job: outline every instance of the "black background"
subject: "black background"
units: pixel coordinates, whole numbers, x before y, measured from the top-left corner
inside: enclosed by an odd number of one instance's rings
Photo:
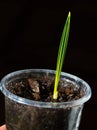
[[[68,0],[59,0],[61,1],[49,0],[50,1],[43,0],[39,1],[39,0],[34,1],[32,0],[23,0],[15,1],[10,0],[7,2],[4,0],[0,2],[0,78],[4,77],[6,74],[16,70],[31,68],[40,68],[55,69],[56,67],[57,52],[60,40],[61,34],[69,9],[72,15],[71,20],[71,25],[69,41],[66,56],[63,67],[63,71],[76,75],[80,77],[89,83],[92,89],[92,98],[86,103],[83,111],[82,118],[79,130],[97,130],[97,125],[96,121],[97,113],[96,111],[97,107],[97,95],[96,97],[97,91],[97,1],[77,0],[72,1]],[[0,93],[0,125],[4,123],[4,98],[2,93]]]

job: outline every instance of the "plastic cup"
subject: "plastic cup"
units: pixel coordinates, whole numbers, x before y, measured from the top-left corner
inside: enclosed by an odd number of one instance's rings
[[[20,79],[30,77],[40,77],[49,76],[53,78],[55,77],[55,72],[54,70],[38,69],[28,69],[26,70],[22,70],[14,72],[11,73],[7,75],[1,80],[0,87],[1,91],[5,96],[5,118],[7,129],[8,130],[60,130],[78,130],[78,129],[80,122],[82,111],[85,102],[86,102],[90,99],[91,95],[91,89],[87,83],[83,80],[79,78],[76,76],[66,73],[62,72],[61,75],[61,79],[64,80],[69,80],[77,85],[80,85],[83,92],[84,91],[85,91],[85,95],[79,99],[73,101],[63,102],[43,102],[31,100],[17,96],[18,95],[15,95],[8,90],[7,87],[9,84],[17,79]]]

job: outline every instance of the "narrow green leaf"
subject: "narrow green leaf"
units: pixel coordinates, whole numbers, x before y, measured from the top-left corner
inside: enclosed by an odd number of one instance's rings
[[[70,22],[71,14],[69,11],[68,16],[66,20],[65,27],[64,25],[63,32],[61,38],[59,47],[57,60],[56,71],[55,82],[54,86],[53,99],[56,100],[57,100],[58,96],[58,90],[57,92],[58,87],[59,79],[60,81],[60,76],[63,64],[63,63],[65,56],[68,42],[70,27]]]

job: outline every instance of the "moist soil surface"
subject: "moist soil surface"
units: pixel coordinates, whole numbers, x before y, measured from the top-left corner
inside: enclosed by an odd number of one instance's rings
[[[18,79],[10,83],[7,88],[10,92],[18,96],[32,100],[38,101],[49,102],[54,102],[53,97],[54,81],[55,80],[50,77],[45,77],[41,78],[29,78],[19,79],[18,81]],[[86,92],[82,90],[80,86],[77,85],[73,82],[66,80],[61,80],[59,81],[58,92],[58,98],[56,102],[65,102],[78,99],[82,97],[85,93]]]

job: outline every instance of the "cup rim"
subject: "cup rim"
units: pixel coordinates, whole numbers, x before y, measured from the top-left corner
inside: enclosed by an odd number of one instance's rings
[[[33,72],[46,72],[47,74],[51,73],[55,74],[56,71],[55,70],[45,69],[23,69],[25,70],[20,70],[12,72],[8,74],[1,79],[0,87],[2,92],[5,96],[6,97],[7,97],[16,102],[19,103],[27,105],[36,107],[51,108],[61,108],[72,107],[80,105],[82,105],[90,99],[91,95],[91,89],[88,83],[82,79],[77,76],[64,72],[61,72],[61,75],[63,75],[69,78],[71,78],[75,80],[76,81],[80,81],[87,89],[86,94],[82,97],[78,99],[72,101],[62,102],[50,102],[36,101],[24,98],[16,95],[12,93],[8,90],[5,88],[5,84],[4,84],[6,80],[12,76],[23,73],[28,73],[32,71]]]

